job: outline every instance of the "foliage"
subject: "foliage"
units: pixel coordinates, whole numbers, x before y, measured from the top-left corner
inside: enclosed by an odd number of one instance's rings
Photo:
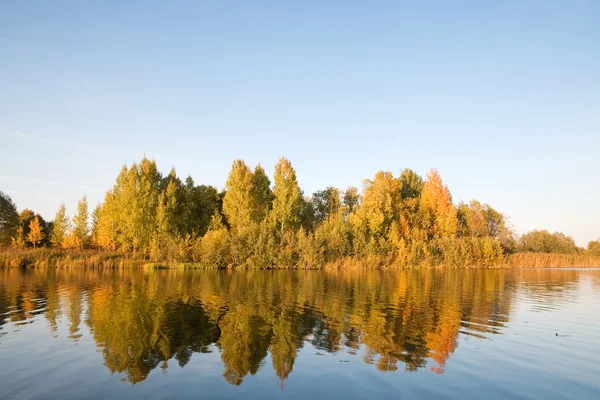
[[[519,242],[519,251],[524,252],[552,253],[573,254],[580,252],[574,241],[573,238],[559,232],[551,233],[546,230],[539,231],[535,230],[522,235]]]
[[[54,221],[54,225],[52,234],[50,238],[51,243],[53,247],[60,248],[64,246],[65,239],[70,231],[71,227],[69,219],[66,214],[66,208],[64,203],[61,203],[60,207],[55,216]]]
[[[588,244],[588,246],[587,251],[592,254],[599,255],[600,257],[600,240],[596,240],[598,241],[590,241]]]
[[[571,238],[559,233],[550,234],[546,231],[532,231],[517,240],[505,217],[489,205],[475,201],[455,205],[448,187],[434,168],[423,178],[412,170],[404,169],[397,177],[388,171],[378,171],[372,179],[365,180],[362,192],[352,186],[343,192],[330,186],[304,197],[294,169],[289,159],[281,158],[275,166],[272,184],[265,170],[258,164],[253,170],[242,160],[234,160],[223,193],[207,185],[196,185],[191,177],[181,180],[173,168],[166,176],[160,173],[155,162],[144,157],[140,162],[121,169],[113,186],[94,210],[90,230],[87,198],[82,197],[71,223],[62,204],[53,223],[47,223],[37,214],[25,208],[16,218],[16,206],[3,194],[3,219],[2,232],[15,247],[50,244],[56,248],[80,249],[92,247],[125,254],[132,258],[162,263],[193,262],[204,267],[231,268],[322,268],[328,265],[362,265],[366,267],[476,267],[504,265],[507,256],[516,252],[568,253],[576,254],[580,251]],[[587,253],[600,253],[600,245],[592,241]],[[36,226],[36,230],[30,239],[30,226]],[[38,219],[39,228],[31,222]]]
[[[88,244],[89,238],[89,219],[87,198],[85,196],[78,201],[78,207],[77,214],[73,218],[73,230],[72,234],[75,238],[75,242],[80,248],[84,248]]]
[[[29,231],[27,235],[28,240],[35,248],[37,244],[41,242],[46,236],[41,225],[38,217],[34,217],[29,224]]]
[[[10,197],[6,194],[0,191],[0,246],[8,246],[17,233],[20,221],[16,206]]]

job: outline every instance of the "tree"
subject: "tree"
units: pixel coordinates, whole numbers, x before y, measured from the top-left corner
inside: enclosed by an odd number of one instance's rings
[[[203,185],[194,187],[192,203],[193,205],[194,226],[190,229],[186,232],[188,233],[195,230],[198,235],[203,236],[208,231],[211,219],[215,214],[222,215],[222,210],[223,200],[219,195],[217,189],[211,186]]]
[[[525,234],[520,238],[519,245],[519,250],[523,252],[557,253],[568,254],[573,254],[579,251],[572,237],[571,237],[559,232],[551,233],[546,230],[539,231],[535,230]]]
[[[254,171],[253,194],[255,202],[255,209],[254,220],[258,222],[263,220],[272,207],[273,197],[273,193],[270,187],[271,183],[263,168],[258,164]]]
[[[273,212],[275,219],[279,226],[282,232],[286,229],[295,229],[299,227],[300,219],[300,213],[302,205],[302,193],[297,182],[296,173],[288,159],[281,158],[275,167],[274,182],[274,191]]]
[[[23,227],[20,223],[14,235],[11,239],[11,246],[15,248],[21,248],[25,247],[26,243],[25,240],[25,236]]]
[[[401,193],[403,199],[408,199],[410,198],[415,199],[419,198],[423,189],[423,179],[417,174],[412,170],[407,168],[402,171],[399,179],[401,183]]]
[[[588,252],[589,252],[593,254],[600,255],[600,240],[596,240],[598,241],[590,241],[588,244],[588,249],[587,247]]]
[[[119,236],[120,236],[121,216],[118,207],[118,200],[113,190],[111,190],[106,193],[104,202],[97,207],[96,214],[96,221],[94,227],[94,243],[100,247],[107,250],[116,250]]]
[[[349,214],[355,210],[358,206],[360,202],[360,196],[357,188],[352,186],[347,188],[344,192],[343,197],[343,203],[345,210],[345,215]]]
[[[40,244],[47,245],[49,234],[49,228],[47,223],[42,216],[29,209],[25,209],[21,211],[19,216],[21,228],[17,233],[17,235],[21,234],[22,243],[29,240],[27,240],[30,230],[30,225],[33,220],[37,218],[43,232],[44,236]],[[18,239],[17,242],[21,242]]]
[[[54,247],[62,247],[64,240],[70,229],[70,223],[68,218],[66,214],[66,208],[64,203],[61,203],[60,207],[55,216],[53,230],[50,239],[51,242]]]
[[[1,191],[0,192],[0,246],[6,246],[10,244],[12,239],[16,234],[19,227],[19,217],[16,206],[10,197]]]
[[[330,216],[337,215],[341,207],[340,191],[337,188],[329,187],[323,190],[315,192],[312,197],[312,205],[314,212],[315,224],[320,225],[323,221],[327,220]]]
[[[401,203],[401,188],[400,181],[392,176],[391,172],[378,171],[373,180],[365,180],[361,206],[357,209],[356,214],[360,219],[360,223],[367,233],[370,240],[371,237],[374,241],[386,240],[393,221],[398,219],[399,207]]]
[[[431,235],[435,238],[450,238],[455,237],[458,227],[457,210],[452,202],[452,198],[447,186],[443,184],[441,177],[434,168],[428,172],[423,188],[420,205],[426,217],[429,227]]]
[[[27,237],[29,242],[33,244],[34,248],[35,248],[37,244],[41,242],[46,236],[41,225],[38,217],[35,217],[29,224],[29,231]]]
[[[463,203],[459,204],[457,211],[457,215],[459,222],[459,231],[462,236],[473,236],[478,237],[491,236],[488,228],[487,211],[482,204],[475,200],[472,200],[468,205]]]
[[[80,248],[84,248],[89,241],[89,219],[87,197],[85,196],[78,201],[78,209],[77,213],[73,218],[73,222],[74,226],[73,231],[74,236],[77,238]]]
[[[255,182],[254,175],[243,160],[235,160],[226,183],[226,193],[223,202],[223,211],[230,226],[234,229],[240,229],[248,226],[254,222],[257,214],[256,207],[257,202],[254,196],[256,191],[254,185]]]

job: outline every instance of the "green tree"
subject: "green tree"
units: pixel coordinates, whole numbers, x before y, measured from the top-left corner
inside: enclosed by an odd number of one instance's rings
[[[551,233],[546,230],[539,231],[535,230],[522,235],[519,242],[519,250],[523,252],[556,253],[569,254],[573,254],[579,251],[572,237],[571,237],[559,232]]]
[[[337,188],[329,187],[323,190],[315,192],[312,197],[312,205],[314,212],[314,216],[316,225],[320,225],[323,221],[327,220],[330,216],[337,215],[341,208],[341,203],[340,192]]]
[[[11,242],[12,238],[16,235],[19,227],[19,217],[16,206],[10,197],[6,194],[0,191],[0,246],[8,246]]]
[[[402,171],[399,179],[401,183],[401,193],[403,199],[415,199],[419,198],[423,189],[424,184],[422,178],[412,170],[407,168]]]
[[[255,209],[254,221],[261,222],[272,208],[273,194],[270,187],[271,183],[263,168],[259,165],[254,169],[253,195],[255,202],[256,202]]]
[[[90,231],[89,228],[89,218],[87,197],[85,196],[78,201],[77,214],[73,218],[73,233],[77,240],[79,244],[80,248],[86,247],[89,242]]]
[[[345,210],[345,215],[349,214],[355,210],[358,206],[360,202],[360,196],[357,187],[349,187],[344,191],[343,196],[343,203]]]
[[[66,214],[66,208],[64,203],[61,203],[60,207],[55,216],[54,220],[54,224],[50,241],[54,247],[62,247],[65,239],[70,229],[70,222]]]

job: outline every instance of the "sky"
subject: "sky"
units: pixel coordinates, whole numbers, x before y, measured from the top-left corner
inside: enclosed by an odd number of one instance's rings
[[[197,183],[223,188],[233,159],[242,158],[251,166],[261,163],[272,178],[274,164],[282,155],[291,160],[305,195],[328,186],[359,186],[381,169],[398,174],[407,166],[422,175],[436,167],[457,202],[476,199],[503,212],[519,234],[536,228],[567,233],[581,246],[600,237],[600,1],[594,1],[329,1],[0,1],[0,190],[10,195],[20,209],[30,208],[51,220],[62,201],[72,216],[79,198],[86,194],[92,207],[101,201],[122,167],[149,156],[165,174],[173,167],[182,178],[190,174]]]

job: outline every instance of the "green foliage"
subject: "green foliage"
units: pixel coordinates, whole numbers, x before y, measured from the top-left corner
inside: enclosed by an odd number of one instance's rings
[[[11,198],[6,194],[0,191],[0,246],[8,246],[17,233],[20,224],[19,215],[17,212],[17,208]]]
[[[341,204],[340,193],[338,189],[331,187],[329,187],[323,190],[315,192],[312,197],[312,207],[314,211],[314,224],[319,225],[325,221],[331,216],[337,214],[341,208]]]
[[[574,242],[573,238],[559,232],[551,233],[546,230],[542,230],[540,231],[534,230],[523,235],[519,241],[518,247],[521,252],[557,253],[566,254],[574,254],[580,251]]]
[[[403,199],[418,199],[420,196],[423,189],[423,179],[417,174],[412,170],[407,168],[402,171],[399,179],[401,183],[401,194]]]
[[[69,219],[66,214],[66,208],[63,202],[61,205],[55,216],[52,234],[50,239],[52,246],[60,248],[63,247],[63,244],[71,228]]]
[[[255,202],[255,206],[253,218],[254,221],[261,221],[266,217],[268,212],[272,209],[272,205],[274,196],[270,188],[271,184],[270,180],[262,167],[259,164],[254,171],[254,179],[252,193]]]
[[[77,240],[80,248],[83,248],[87,246],[89,241],[89,219],[87,198],[85,196],[78,201],[78,205],[77,214],[73,218],[73,234]]]

